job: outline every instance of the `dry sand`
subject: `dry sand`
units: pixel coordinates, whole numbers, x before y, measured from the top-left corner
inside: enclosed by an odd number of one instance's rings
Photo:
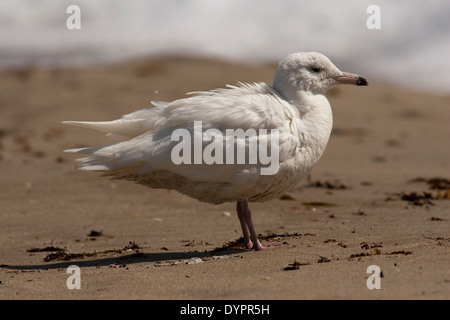
[[[49,71],[35,68],[1,72],[0,80],[0,299],[450,299],[450,227],[449,185],[442,179],[436,190],[428,180],[432,178],[449,179],[450,97],[416,92],[370,81],[370,87],[342,87],[334,89],[328,95],[334,111],[335,127],[325,154],[308,181],[302,181],[297,188],[281,199],[251,205],[257,231],[264,235],[273,234],[286,243],[274,249],[258,252],[225,246],[242,235],[233,203],[212,207],[171,191],[150,189],[124,181],[114,181],[74,169],[74,155],[64,154],[60,150],[79,146],[108,144],[112,141],[102,134],[60,124],[64,120],[111,120],[138,109],[152,106],[149,101],[181,99],[186,92],[221,87],[228,83],[262,81],[271,84],[275,65],[253,66],[205,59],[183,58],[143,59],[144,60],[81,69]],[[66,285],[68,265],[78,265],[81,269],[81,290],[69,290]],[[369,265],[378,265],[382,271],[381,290],[369,290],[366,285]],[[295,270],[284,270],[295,262],[300,263]],[[64,251],[33,252],[44,248]],[[363,70],[345,70],[363,74]]]

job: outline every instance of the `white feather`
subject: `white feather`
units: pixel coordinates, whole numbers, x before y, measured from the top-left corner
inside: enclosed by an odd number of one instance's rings
[[[144,132],[142,128],[142,125],[145,119],[119,119],[112,121],[93,122],[83,121],[64,121],[63,123],[75,126],[82,127],[106,133],[109,135],[113,135],[121,137],[128,138],[134,137]]]
[[[173,189],[202,201],[215,204],[247,198],[251,201],[263,201],[277,197],[295,186],[312,168],[318,161],[326,146],[332,128],[332,117],[330,105],[321,91],[325,92],[327,88],[324,83],[317,83],[317,89],[301,89],[304,80],[311,86],[311,79],[293,79],[290,75],[291,70],[286,67],[287,72],[277,71],[273,87],[263,83],[246,84],[242,83],[222,89],[194,92],[189,97],[171,102],[152,101],[154,108],[144,109],[128,114],[117,120],[106,122],[87,122],[67,121],[63,123],[84,127],[127,138],[130,140],[102,147],[74,149],[66,151],[91,155],[78,161],[81,170],[102,171],[106,175],[116,178],[131,180],[155,188]],[[220,164],[176,165],[171,158],[171,151],[178,142],[170,140],[173,131],[180,128],[188,130],[192,135],[195,121],[202,121],[203,130],[214,128],[224,133],[228,129],[277,129],[279,133],[279,171],[274,175],[260,175],[261,165],[243,164]],[[340,71],[326,59],[315,56],[332,74]],[[288,61],[280,64],[279,70],[298,61]],[[246,141],[236,141],[237,145]]]

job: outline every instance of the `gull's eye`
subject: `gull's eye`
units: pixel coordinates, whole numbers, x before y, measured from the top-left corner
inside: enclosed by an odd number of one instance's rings
[[[320,68],[316,67],[314,67],[310,69],[315,73],[319,73],[320,72]]]

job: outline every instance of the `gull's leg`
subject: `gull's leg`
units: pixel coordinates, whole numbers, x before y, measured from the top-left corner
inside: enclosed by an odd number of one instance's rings
[[[244,244],[247,249],[252,249],[253,245],[252,241],[250,240],[249,233],[246,222],[244,218],[244,206],[243,201],[238,201],[236,207],[237,212],[238,216],[241,226],[242,232],[243,234]]]
[[[259,240],[252,221],[251,216],[251,212],[248,206],[248,199],[238,201],[237,206],[238,216],[240,220],[244,238],[244,243],[247,248],[252,248],[258,250],[264,249]]]
[[[248,199],[239,200],[236,207],[242,230],[243,234],[244,242],[245,247],[249,249],[261,250],[278,246],[283,243],[278,242],[263,246],[260,242],[257,234],[254,227],[251,216],[251,212],[248,205]]]

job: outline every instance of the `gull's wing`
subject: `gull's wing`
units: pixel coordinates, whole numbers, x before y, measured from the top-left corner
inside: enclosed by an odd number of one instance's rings
[[[219,130],[225,138],[227,129],[239,129],[246,130],[251,128],[256,130],[263,129],[281,129],[284,134],[291,134],[282,129],[288,127],[294,111],[272,88],[264,84],[260,83],[249,85],[231,86],[227,89],[222,89],[204,92],[196,92],[193,96],[168,103],[156,103],[156,108],[140,110],[108,123],[68,123],[87,127],[112,134],[128,137],[135,136],[130,140],[102,147],[74,149],[67,151],[91,155],[79,160],[80,169],[85,170],[103,171],[107,174],[120,178],[139,179],[155,179],[150,176],[159,172],[168,172],[195,182],[232,182],[241,175],[252,175],[256,177],[260,174],[258,165],[244,164],[175,164],[172,158],[172,150],[180,141],[172,141],[171,137],[175,130],[183,129],[191,135],[191,151],[194,152],[194,121],[201,121],[203,131],[210,129]],[[235,139],[236,146],[240,144],[248,144],[248,138]],[[211,143],[203,142],[202,150]],[[280,154],[286,154],[280,149]],[[289,145],[284,143],[281,147]]]

